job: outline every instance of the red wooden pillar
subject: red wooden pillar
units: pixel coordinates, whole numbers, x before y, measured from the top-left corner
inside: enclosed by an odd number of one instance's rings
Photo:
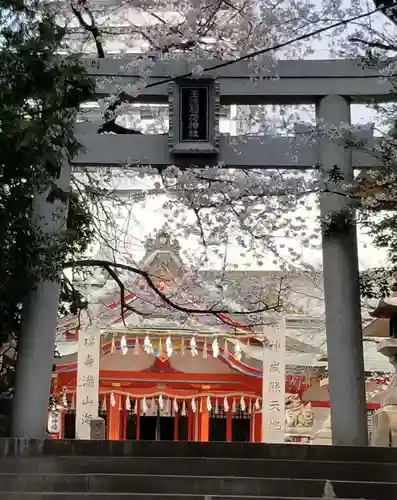
[[[197,418],[197,435],[195,440],[197,441],[201,441],[201,412],[197,412],[197,417],[196,416],[195,414],[195,419]]]
[[[137,399],[135,409],[136,407],[136,440],[140,441],[140,422],[141,404],[141,400],[139,399]]]
[[[176,412],[174,416],[174,441],[178,441],[179,439],[179,414]]]
[[[108,440],[112,439],[110,437],[110,413],[111,415],[110,406],[110,396],[109,394],[105,394],[104,397],[104,399],[106,403],[106,439]]]
[[[188,441],[193,441],[194,439],[194,417],[195,415],[192,410],[189,404],[188,413]]]
[[[226,418],[226,440],[227,442],[231,442],[232,440],[232,419],[233,415],[232,412],[232,408],[230,405],[229,407]]]
[[[124,395],[120,395],[121,400],[121,404],[122,410],[121,408],[120,427],[120,439],[125,440],[126,438],[127,415],[126,404],[126,396]]]
[[[262,433],[262,421],[261,414],[256,412],[253,416],[254,420],[254,442],[258,442],[258,443],[262,441],[261,437]]]
[[[115,404],[113,407],[110,402],[110,407],[108,408],[109,428],[109,440],[120,440],[120,425],[121,415],[120,406],[120,402],[121,394],[114,394]]]
[[[204,442],[208,442],[209,438],[209,415],[206,402],[202,397],[201,406],[202,410],[200,415],[199,426],[199,441]]]

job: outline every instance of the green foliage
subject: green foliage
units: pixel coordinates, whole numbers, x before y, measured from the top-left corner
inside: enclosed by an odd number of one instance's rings
[[[360,276],[360,288],[361,296],[370,299],[378,299],[387,297],[390,293],[390,285],[393,273],[390,269],[376,269],[363,271]]]
[[[321,226],[323,235],[326,237],[333,234],[338,233],[339,235],[344,234],[348,234],[352,227],[354,222],[354,214],[350,208],[346,208],[337,212],[332,212],[326,216],[321,219]]]
[[[47,187],[50,179],[56,177],[65,158],[72,158],[80,149],[73,133],[75,115],[80,103],[90,99],[94,83],[76,58],[62,58],[57,55],[62,51],[65,30],[56,24],[54,15],[46,2],[32,2],[21,0],[0,0],[0,245],[0,346],[18,338],[19,327],[25,294],[33,288],[38,276],[36,269],[45,262],[49,267],[48,272],[54,276],[66,254],[75,255],[85,250],[92,236],[90,214],[75,195],[68,196],[70,208],[67,227],[60,235],[57,241],[58,251],[51,253],[51,259],[43,259],[44,241],[32,231],[31,214],[34,193]],[[62,306],[60,312],[73,311],[85,305],[78,293],[67,283],[62,283]],[[3,388],[2,383],[9,387],[13,382],[0,373],[0,393]]]

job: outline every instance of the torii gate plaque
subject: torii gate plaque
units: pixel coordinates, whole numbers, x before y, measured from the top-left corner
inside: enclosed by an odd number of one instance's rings
[[[169,98],[169,147],[171,155],[208,155],[215,156],[219,154],[219,83],[213,80],[181,80],[170,85]]]

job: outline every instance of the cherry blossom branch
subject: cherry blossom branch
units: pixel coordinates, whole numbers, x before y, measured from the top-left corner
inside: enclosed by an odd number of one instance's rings
[[[325,27],[320,28],[309,33],[306,33],[284,42],[273,45],[272,46],[254,51],[234,59],[217,64],[203,69],[203,73],[209,72],[226,67],[239,62],[246,60],[254,59],[255,57],[279,50],[295,43],[300,42],[319,35],[325,33],[330,30],[344,26],[353,22],[370,16],[383,10],[383,6],[368,12],[343,20],[337,22]],[[145,88],[151,88],[173,82],[178,80],[192,77],[193,75],[192,70],[182,75],[166,78],[163,80],[154,82],[146,85]]]
[[[120,291],[120,297],[121,315],[124,325],[127,326],[125,322],[125,315],[124,317],[125,310],[132,312],[141,316],[150,316],[150,314],[138,310],[130,304],[126,302],[125,293],[126,289],[124,284],[117,273],[112,267],[108,265],[109,266],[104,266],[104,268],[115,282],[116,282],[119,287]]]
[[[389,51],[397,51],[397,46],[395,46],[387,44],[377,41],[371,41],[356,37],[350,37],[349,40],[350,42],[359,43],[371,48],[375,48],[384,50]]]
[[[274,305],[269,306],[264,303],[264,306],[255,310],[236,311],[232,311],[228,308],[215,308],[217,307],[202,308],[188,307],[178,304],[172,300],[162,291],[157,287],[151,274],[143,270],[126,264],[97,259],[84,259],[71,262],[66,262],[63,266],[64,269],[79,267],[101,267],[109,272],[110,276],[114,279],[121,289],[124,294],[125,287],[113,269],[118,269],[130,272],[136,274],[144,279],[149,287],[165,304],[174,309],[187,314],[212,314],[216,316],[225,314],[242,315],[247,315],[258,314],[274,310],[278,310],[280,307],[279,301]],[[129,309],[128,304],[126,306],[124,298],[124,306]]]
[[[298,42],[300,42],[319,35],[333,29],[341,27],[372,15],[377,12],[385,10],[383,5],[371,11],[339,21],[325,27],[295,37],[284,42],[280,43],[248,53],[240,57],[223,62],[207,68],[202,68],[202,73],[204,73],[225,67],[241,61],[252,59],[258,56],[277,51]],[[82,27],[94,36],[99,58],[105,57],[101,39],[101,34],[92,14],[86,4],[85,0],[79,0],[74,6],[71,2],[72,11],[76,16]],[[187,73],[167,78],[163,80],[144,85],[146,89],[172,82],[180,79],[192,77],[194,72],[190,71]],[[184,42],[180,47],[172,43],[172,48],[186,50],[195,46],[195,42]],[[82,15],[81,8],[89,15],[91,21],[91,25],[86,22]],[[133,133],[122,127],[124,131],[119,128],[118,130],[105,130],[117,133]],[[107,119],[110,123],[107,128],[111,128],[115,123],[115,119]],[[160,52],[164,53],[168,52],[171,47],[167,46],[161,49]],[[156,15],[156,19],[163,20]],[[176,32],[179,32],[177,27]],[[171,33],[173,28],[171,27]]]
[[[85,30],[92,34],[96,45],[97,53],[99,58],[105,58],[105,54],[101,38],[101,32],[95,21],[94,17],[92,13],[86,4],[85,0],[73,2],[73,0],[69,3],[73,13],[79,22],[81,27]],[[90,25],[83,17],[82,10],[87,13],[90,19],[91,23]]]

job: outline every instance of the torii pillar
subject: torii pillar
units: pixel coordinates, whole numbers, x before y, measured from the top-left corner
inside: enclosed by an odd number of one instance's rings
[[[15,390],[12,418],[12,435],[16,437],[33,438],[44,438],[46,431],[46,426],[48,419],[48,409],[54,352],[55,335],[58,317],[58,308],[60,293],[60,282],[49,279],[42,279],[29,294],[24,304],[18,350]],[[52,187],[50,183],[43,193],[37,193],[33,201],[33,207],[32,220],[38,231],[49,237],[49,245],[53,243],[53,238],[61,231],[67,221],[68,204],[58,199],[53,202],[47,201],[48,194]],[[65,161],[56,184],[65,191],[69,192],[71,172],[71,165]]]
[[[327,341],[330,401],[331,405],[332,441],[334,445],[349,445],[364,446],[368,445],[367,420],[362,335],[362,327],[356,226],[350,200],[346,196],[337,194],[324,194],[320,199],[321,217],[326,222],[322,234],[324,291]],[[343,176],[343,182],[352,182],[354,178],[352,162],[352,147],[346,147],[345,140],[331,140],[325,137],[320,139],[320,164],[324,171],[325,179],[336,165]],[[325,124],[339,128],[342,123],[350,124],[350,103],[341,96],[334,95],[325,97],[317,105],[317,119]],[[340,217],[347,210],[351,210],[352,217],[340,226],[333,225],[329,226],[329,216]]]

